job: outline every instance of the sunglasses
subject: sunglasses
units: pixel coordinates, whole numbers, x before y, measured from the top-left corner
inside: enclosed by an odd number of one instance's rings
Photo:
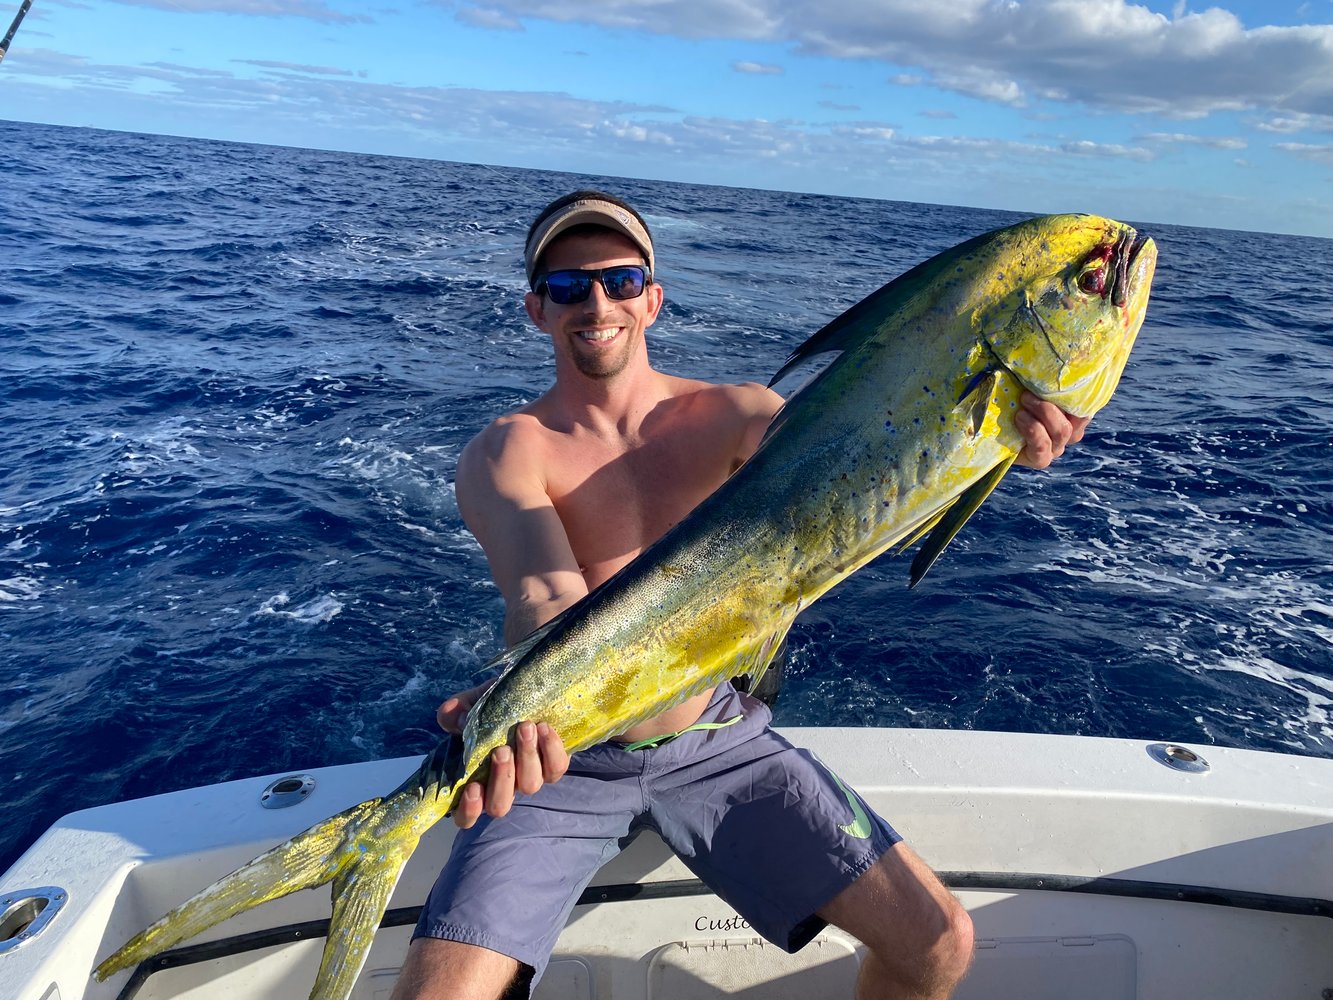
[[[626,300],[639,297],[652,277],[646,267],[638,265],[620,265],[611,267],[590,270],[574,269],[552,271],[539,277],[534,287],[534,292],[547,294],[554,303],[564,305],[584,302],[590,296],[594,280],[599,281],[607,297],[612,300]]]

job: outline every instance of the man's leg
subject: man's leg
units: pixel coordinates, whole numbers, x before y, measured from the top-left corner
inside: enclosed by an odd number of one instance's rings
[[[427,898],[392,1000],[439,1000],[528,997],[531,983],[541,976],[554,945],[582,891],[602,864],[617,854],[643,798],[639,788],[643,760],[618,748],[601,746],[574,755],[565,777],[517,800],[508,814],[498,820],[486,815],[454,838],[449,858]]]
[[[528,975],[521,975],[520,963],[509,957],[487,949],[459,942],[420,937],[412,942],[390,1000],[502,1000],[508,996],[526,997]]]
[[[966,910],[920,858],[904,843],[899,843],[885,853],[870,869],[819,911],[820,917],[858,938],[870,951],[863,962],[855,996],[860,1000],[946,1000],[967,971],[973,952],[972,924]]]

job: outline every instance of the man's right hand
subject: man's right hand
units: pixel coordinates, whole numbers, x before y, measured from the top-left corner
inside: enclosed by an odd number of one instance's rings
[[[484,812],[494,817],[504,816],[512,806],[516,793],[533,794],[545,783],[559,780],[568,769],[569,757],[558,734],[548,724],[523,721],[517,728],[517,748],[512,750],[508,745],[495,748],[491,756],[490,776],[486,786],[477,781],[467,784],[453,813],[455,823],[461,830],[471,827]],[[461,733],[468,712],[484,692],[495,683],[493,679],[445,700],[437,711],[437,722],[446,732]]]

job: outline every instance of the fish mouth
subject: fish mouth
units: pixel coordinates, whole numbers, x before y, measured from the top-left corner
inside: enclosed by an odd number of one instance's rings
[[[1130,273],[1139,254],[1150,241],[1148,236],[1137,233],[1134,229],[1129,229],[1118,239],[1113,252],[1114,265],[1110,297],[1114,307],[1123,308],[1128,304],[1129,298]]]

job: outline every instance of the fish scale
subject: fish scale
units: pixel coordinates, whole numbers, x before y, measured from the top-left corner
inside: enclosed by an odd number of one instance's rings
[[[1084,215],[1042,217],[977,237],[916,267],[857,304],[811,337],[780,370],[774,381],[820,354],[839,355],[786,402],[754,456],[669,532],[594,592],[492,662],[502,674],[471,710],[463,735],[442,743],[396,791],[333,816],[218,881],[132,939],[95,970],[99,979],[123,970],[263,900],[333,881],[334,913],[312,1000],[346,1000],[399,875],[422,834],[451,811],[466,784],[486,778],[491,751],[513,741],[520,720],[547,721],[572,753],[609,738],[731,677],[762,674],[796,616],[838,582],[888,549],[923,540],[909,577],[914,585],[1011,466],[1024,442],[1013,421],[1024,388],[1078,416],[1091,416],[1111,397],[1143,319],[1156,260],[1156,246],[1119,222]]]

